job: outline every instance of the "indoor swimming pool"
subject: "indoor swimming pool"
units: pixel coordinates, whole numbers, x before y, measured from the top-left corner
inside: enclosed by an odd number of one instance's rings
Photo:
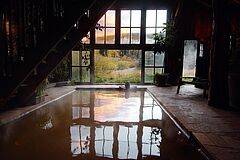
[[[197,147],[190,143],[184,135],[175,125],[168,116],[161,108],[159,104],[155,101],[147,91],[143,90],[137,90],[131,91],[80,89],[25,116],[19,119],[0,127],[0,160],[18,160],[22,159],[26,160],[61,159],[67,160],[68,159],[146,159],[183,160],[202,160],[204,158],[197,149]]]

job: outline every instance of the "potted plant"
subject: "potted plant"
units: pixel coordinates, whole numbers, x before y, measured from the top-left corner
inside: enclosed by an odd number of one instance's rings
[[[155,42],[155,44],[153,48],[154,52],[157,53],[157,52],[161,54],[161,53],[165,53],[165,52],[169,47],[174,46],[175,38],[176,31],[175,30],[174,26],[174,22],[173,20],[169,20],[166,24],[165,22],[165,27],[158,33],[153,34],[153,38]]]
[[[69,73],[70,75],[69,70],[70,62],[68,58],[65,58],[48,76],[49,82],[52,83],[56,83],[56,87],[62,86],[69,85],[69,83],[70,83],[68,79],[69,79]]]
[[[48,79],[47,78],[43,80],[36,89],[35,92],[33,96],[30,100],[29,104],[37,104],[43,102],[45,99],[45,91],[47,87],[48,83]]]
[[[168,86],[168,80],[169,74],[167,73],[163,73],[159,74],[161,73],[156,73],[154,76],[154,81],[155,85],[159,87]]]
[[[167,56],[169,59],[169,55],[167,55],[167,53],[169,50],[169,48],[173,47],[175,43],[175,39],[176,31],[173,20],[169,20],[165,25],[165,27],[159,33],[153,34],[153,38],[155,42],[153,49],[154,50],[154,54],[158,53],[163,54],[165,54],[164,59],[164,64],[166,64],[166,60]],[[158,81],[158,80],[163,81],[165,81],[166,82],[164,82],[159,85],[167,86],[166,83],[167,80],[169,83],[172,76],[168,73],[156,73],[154,79]],[[160,83],[159,82],[155,82],[158,83]]]

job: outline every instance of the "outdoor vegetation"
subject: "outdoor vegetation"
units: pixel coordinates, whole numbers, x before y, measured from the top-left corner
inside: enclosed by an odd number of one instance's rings
[[[70,75],[69,71],[70,65],[70,60],[67,58],[65,58],[62,62],[58,64],[58,65],[48,76],[48,81],[51,83],[66,81],[69,79],[69,75]]]
[[[98,83],[123,83],[127,82],[134,83],[140,83],[141,73],[141,57],[141,51],[135,50],[95,50],[94,56],[95,62],[95,82]]]

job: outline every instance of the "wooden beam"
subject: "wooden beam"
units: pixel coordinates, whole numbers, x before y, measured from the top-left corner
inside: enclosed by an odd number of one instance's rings
[[[213,16],[212,40],[212,44],[210,56],[209,80],[209,91],[208,104],[211,106],[222,108],[224,107],[228,107],[229,103],[228,88],[228,58],[229,48],[230,28],[230,24],[228,12],[227,3],[225,0],[212,0]]]

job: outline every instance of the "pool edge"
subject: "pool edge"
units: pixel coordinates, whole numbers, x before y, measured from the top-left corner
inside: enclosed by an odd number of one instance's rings
[[[174,116],[171,112],[167,110],[164,106],[156,97],[148,88],[146,90],[156,102],[161,108],[168,116],[173,122],[176,126],[187,138],[188,139],[191,141],[193,142],[191,143],[197,144],[198,148],[199,148],[198,150],[205,159],[208,160],[214,159],[213,157],[207,150],[204,146],[197,138],[198,137],[195,137],[193,133],[186,128],[177,117]]]

